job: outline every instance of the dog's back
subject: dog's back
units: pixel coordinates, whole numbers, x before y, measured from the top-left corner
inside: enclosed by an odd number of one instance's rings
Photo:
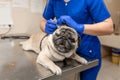
[[[40,51],[40,43],[42,39],[46,34],[42,32],[40,33],[38,33],[31,35],[29,39],[25,41],[19,43],[21,44],[23,49],[26,50],[31,50],[37,53],[41,52]]]

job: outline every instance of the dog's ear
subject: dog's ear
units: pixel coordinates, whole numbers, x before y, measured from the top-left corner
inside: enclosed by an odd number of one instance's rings
[[[80,45],[81,39],[81,37],[78,33],[78,47]]]

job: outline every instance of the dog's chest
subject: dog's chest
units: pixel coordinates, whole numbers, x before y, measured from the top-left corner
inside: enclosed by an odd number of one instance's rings
[[[49,58],[53,61],[62,61],[66,58],[64,57],[59,57],[58,59],[58,56],[52,56]]]
[[[48,53],[49,57],[52,61],[63,61],[65,58],[65,56],[63,56],[56,52],[52,50],[48,51],[51,53]]]

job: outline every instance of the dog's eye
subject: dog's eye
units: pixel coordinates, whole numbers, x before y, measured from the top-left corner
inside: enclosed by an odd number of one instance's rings
[[[71,38],[70,37],[70,41],[75,43],[75,39]]]
[[[56,33],[55,34],[56,36],[60,36],[60,34]]]

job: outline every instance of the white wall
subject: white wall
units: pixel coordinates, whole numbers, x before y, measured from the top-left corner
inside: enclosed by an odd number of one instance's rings
[[[39,26],[40,26],[41,19],[42,13],[35,13],[31,12],[30,8],[24,8],[16,7],[12,7],[12,16],[14,25],[9,33],[9,34],[24,33],[30,34],[38,32],[40,32]],[[2,1],[7,2],[12,2],[12,0],[0,0],[0,2],[4,2]],[[41,3],[42,6],[46,5],[44,4],[46,3]],[[43,9],[43,7],[39,8],[42,9]],[[46,0],[42,1],[45,2],[45,1]],[[29,4],[30,6],[30,3]]]
[[[11,32],[12,33],[32,33],[40,31],[39,27],[40,25],[41,18],[41,14],[37,13],[31,13],[29,9],[17,8],[13,8],[13,16],[12,14],[13,18],[14,25]]]

